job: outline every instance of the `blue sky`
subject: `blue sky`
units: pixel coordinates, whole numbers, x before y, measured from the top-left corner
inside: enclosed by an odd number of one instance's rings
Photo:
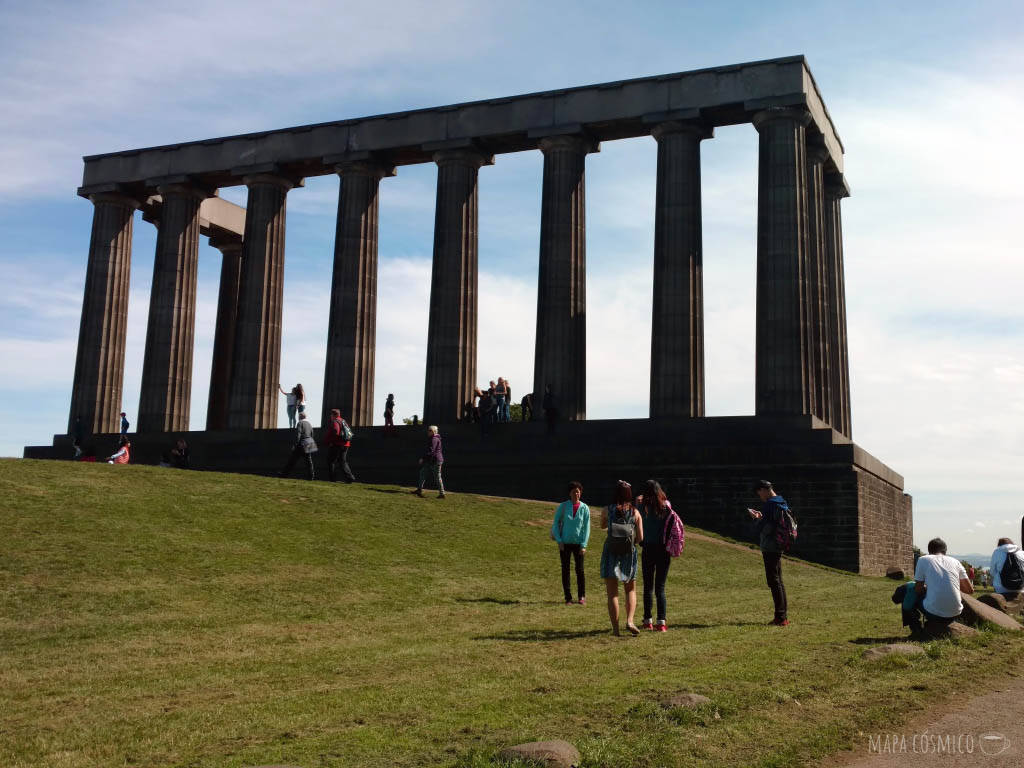
[[[941,533],[956,551],[989,551],[998,535],[1017,536],[1024,483],[1024,266],[1019,223],[1024,204],[1024,165],[1019,144],[1024,118],[1024,11],[1008,3],[657,3],[565,2],[309,3],[226,2],[159,7],[135,3],[18,3],[0,0],[0,278],[0,455],[20,455],[23,445],[47,443],[66,426],[92,209],[76,195],[83,155],[804,53],[846,148],[846,171],[853,193],[843,208],[854,437],[863,447],[904,475],[914,500],[916,543]],[[589,417],[644,416],[647,408],[655,143],[649,138],[605,143],[587,165],[588,357]],[[721,129],[702,148],[708,414],[752,413],[753,374],[757,137],[751,125]],[[480,171],[480,379],[507,376],[522,393],[532,380],[541,164],[539,152],[504,155]],[[387,392],[395,392],[400,416],[421,411],[436,170],[430,166],[405,167],[381,184],[377,413]],[[321,176],[289,194],[282,380],[305,383],[314,403],[321,387],[338,179]],[[135,220],[124,408],[132,415],[137,406],[156,229]],[[205,242],[201,245],[192,424],[204,425],[220,258]],[[611,365],[625,348],[635,365]],[[221,195],[245,203],[240,188]]]

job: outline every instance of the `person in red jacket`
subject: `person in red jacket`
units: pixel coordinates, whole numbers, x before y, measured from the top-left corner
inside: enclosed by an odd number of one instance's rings
[[[351,441],[345,434],[352,434],[346,422],[341,416],[339,409],[331,409],[330,414],[331,419],[327,432],[325,442],[328,447],[327,459],[328,463],[328,475],[331,482],[335,481],[335,472],[339,462],[346,483],[354,482],[355,478],[347,462],[347,455]]]

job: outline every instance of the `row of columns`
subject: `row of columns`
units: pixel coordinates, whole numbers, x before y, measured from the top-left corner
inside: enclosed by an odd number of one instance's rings
[[[760,137],[757,268],[756,414],[812,414],[850,435],[849,393],[840,201],[847,194],[841,176],[826,174],[824,145],[808,138],[806,109],[766,109],[752,119]],[[286,196],[300,181],[276,172],[243,176],[249,192],[243,241],[210,241],[223,253],[207,429],[276,427],[281,345]],[[658,149],[651,352],[650,417],[700,417],[705,415],[700,143],[713,133],[697,120],[671,120],[652,126]],[[586,418],[585,157],[600,146],[582,133],[538,138],[544,158],[534,382],[537,403],[549,385],[564,419]],[[435,151],[438,175],[423,417],[428,424],[461,420],[476,381],[478,294],[478,171],[494,158],[469,143]],[[376,315],[379,181],[394,174],[394,167],[368,158],[337,165],[340,185],[323,396],[324,414],[336,406],[356,425],[372,423]],[[200,203],[211,191],[179,181],[158,187],[164,201],[160,217],[138,421],[139,431],[187,431],[191,387]],[[138,204],[126,195],[92,195],[95,209],[69,426],[77,416],[94,432],[116,432],[122,388],[133,211]]]

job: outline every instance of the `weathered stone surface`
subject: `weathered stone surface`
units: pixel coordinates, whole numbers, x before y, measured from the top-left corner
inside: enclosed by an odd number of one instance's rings
[[[833,428],[848,438],[852,437],[847,326],[841,210],[841,200],[849,195],[849,190],[841,174],[827,174],[825,181],[825,199],[824,216],[825,238],[825,269],[827,284],[827,302],[829,315],[827,321],[829,337],[828,348],[828,374],[830,382],[832,412],[830,422]]]
[[[948,625],[930,621],[924,625],[924,633],[932,637],[939,638],[960,638],[977,636],[980,633],[975,629],[958,622],[953,622]]]
[[[1004,613],[1007,613],[1007,602],[1003,596],[997,593],[987,593],[976,598],[980,602]]]
[[[694,708],[712,703],[711,699],[703,695],[692,693],[680,693],[663,702],[662,706],[667,709],[678,708]]]
[[[243,245],[241,236],[235,237],[211,238],[209,244],[222,252],[222,260],[208,402],[206,428],[210,430],[225,429],[227,425],[227,415],[237,317]]]
[[[921,655],[925,653],[924,649],[918,645],[910,643],[895,643],[874,647],[866,650],[862,657],[866,660],[871,661],[880,659],[890,655],[913,656]]]
[[[499,754],[499,760],[510,760],[521,759],[534,761],[542,765],[554,768],[574,768],[580,764],[581,757],[577,749],[570,743],[563,740],[552,740],[526,743],[503,749]]]
[[[894,567],[889,567],[886,571],[886,577],[896,580],[901,581],[905,579],[905,572],[902,568]]]
[[[1020,631],[1022,626],[1019,622],[1005,613],[968,595],[961,595],[963,603],[963,612],[960,617],[963,622],[972,625],[976,625],[983,621],[987,621],[1009,631]]]

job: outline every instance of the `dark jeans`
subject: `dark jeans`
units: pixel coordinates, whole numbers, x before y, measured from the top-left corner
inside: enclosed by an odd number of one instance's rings
[[[307,465],[309,480],[314,480],[314,472],[313,455],[310,453],[306,453],[302,445],[298,444],[294,448],[284,468],[280,473],[282,477],[289,476],[297,460],[303,459]]]
[[[585,598],[585,580],[584,557],[579,544],[564,544],[560,549],[562,584],[566,602],[572,600],[572,594],[570,588],[570,554],[574,560],[579,598]]]
[[[781,565],[782,553],[762,552],[763,557],[766,579],[768,585],[771,591],[773,600],[776,620],[787,620],[787,599],[782,577]]]
[[[354,482],[355,478],[347,462],[347,455],[349,448],[344,446],[333,445],[328,447],[328,452],[327,456],[328,464],[328,472],[329,480],[333,482],[335,479],[336,469],[339,464],[343,475],[348,483]]]
[[[644,547],[642,554],[642,564],[644,619],[645,623],[652,618],[652,597],[656,598],[658,622],[666,621],[666,608],[665,585],[671,561],[671,557],[663,547]]]
[[[901,608],[903,625],[909,627],[912,633],[917,633],[922,631],[922,617],[926,623],[933,622],[942,625],[949,625],[960,617],[943,617],[932,614],[924,609],[923,605],[924,599],[924,595],[916,595],[913,607],[909,610],[905,610]]]

